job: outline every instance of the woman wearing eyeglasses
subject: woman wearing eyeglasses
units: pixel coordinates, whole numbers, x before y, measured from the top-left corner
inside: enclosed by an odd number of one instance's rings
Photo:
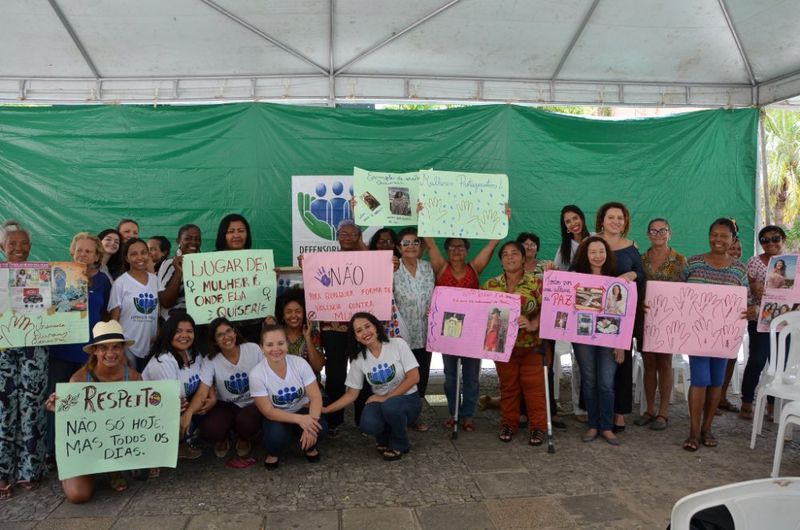
[[[760,230],[758,240],[764,252],[749,259],[746,265],[749,284],[748,313],[749,355],[742,382],[742,403],[740,417],[748,420],[753,418],[753,402],[755,390],[761,373],[769,357],[770,347],[770,337],[769,332],[757,332],[758,314],[764,290],[768,264],[772,256],[783,254],[786,234],[780,226],[768,225]],[[768,395],[767,416],[772,417],[774,409],[774,397]]]
[[[669,404],[673,385],[672,354],[647,352],[643,352],[644,370],[644,392],[647,404],[647,411],[633,423],[639,426],[649,425],[651,430],[664,430],[668,425]],[[647,234],[652,246],[642,256],[642,263],[647,281],[681,281],[686,264],[686,258],[669,246],[671,230],[668,220],[661,218],[657,218],[649,221]],[[660,404],[656,413],[656,387],[660,396]]]
[[[399,243],[397,247],[400,253],[400,266],[394,274],[394,295],[396,304],[407,328],[407,336],[403,337],[408,343],[419,365],[420,380],[417,386],[420,399],[424,399],[430,370],[431,352],[426,350],[428,311],[435,282],[434,272],[430,263],[421,259],[423,246],[415,227],[409,227],[400,231],[398,235]],[[418,422],[416,428],[421,431],[427,430],[427,426]]]

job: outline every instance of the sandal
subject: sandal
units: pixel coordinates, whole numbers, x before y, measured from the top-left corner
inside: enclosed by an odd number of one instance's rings
[[[13,495],[12,488],[11,490],[12,486],[9,482],[4,486],[0,486],[0,500],[5,500],[10,499]]]
[[[159,477],[160,475],[160,468],[150,468],[149,471],[148,475],[150,479],[155,479]]]
[[[696,452],[698,449],[698,442],[697,438],[691,436],[685,440],[682,446],[683,449],[690,452]]]
[[[394,461],[398,460],[402,458],[403,453],[399,451],[391,449],[384,451],[383,458],[385,461]]]
[[[473,420],[469,419],[462,421],[462,429],[466,432],[475,432],[476,429]]]
[[[718,409],[721,409],[725,411],[736,413],[740,412],[739,408],[728,400],[725,399],[720,401],[718,405]]]
[[[340,431],[338,426],[334,427],[329,427],[327,434],[328,438],[333,439],[337,439],[340,435]]]
[[[225,441],[217,443],[214,448],[214,452],[217,458],[225,458],[230,449],[230,440],[225,440]]]
[[[113,490],[117,492],[121,492],[125,491],[128,487],[128,483],[124,476],[120,473],[115,473],[111,475],[110,481],[110,485]]]
[[[29,481],[27,480],[21,480],[16,482],[16,485],[22,488],[27,491],[32,491],[38,489],[40,485],[40,481],[34,480]]]
[[[739,414],[739,418],[746,420],[752,420],[754,417],[754,411],[752,403],[743,403]]]
[[[451,417],[444,422],[444,426],[448,429],[452,429],[455,427],[456,423],[455,418]]]
[[[422,422],[416,422],[410,426],[417,432],[427,432],[430,428],[431,427],[427,424]]]
[[[718,446],[718,442],[713,433],[709,432],[701,432],[701,436],[700,439],[702,444],[707,447],[713,448]]]
[[[502,442],[507,443],[511,441],[513,436],[513,432],[510,426],[506,425],[503,425],[500,430],[498,437]]]
[[[657,415],[652,422],[649,427],[649,429],[657,431],[665,430],[667,428],[669,421],[668,417],[661,415]]]
[[[267,456],[264,461],[264,465],[265,469],[272,471],[278,468],[279,464],[280,461],[278,457],[268,456]],[[275,462],[270,462],[266,460],[270,458],[275,458]]]
[[[657,417],[647,412],[646,412],[634,421],[634,425],[639,426],[645,426],[651,424]]]
[[[319,450],[316,444],[304,452],[306,458],[308,462],[313,463],[318,463],[321,459],[321,455]]]
[[[246,440],[241,439],[237,441],[236,447],[236,451],[238,456],[243,457],[247,456],[251,451],[252,446],[250,441],[245,439]]]
[[[532,446],[541,446],[545,440],[545,436],[544,432],[539,429],[535,429],[529,432],[529,439],[528,443]]]

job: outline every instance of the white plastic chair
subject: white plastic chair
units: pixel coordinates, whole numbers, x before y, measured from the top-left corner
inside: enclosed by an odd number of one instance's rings
[[[671,517],[671,530],[689,530],[691,517],[701,510],[720,505],[725,505],[733,518],[736,530],[800,530],[800,477],[775,479],[761,479],[731,484],[694,493],[680,499],[673,507]]]
[[[556,341],[554,349],[553,361],[554,369],[554,383],[553,395],[555,400],[558,401],[560,393],[559,390],[561,378],[563,374],[563,366],[561,360],[562,355],[568,355],[572,353],[571,343],[564,341]]]
[[[797,374],[800,369],[800,312],[790,312],[774,319],[770,325],[770,353],[769,364],[766,371],[762,376],[756,391],[756,398],[750,448],[755,448],[756,434],[761,434],[763,423],[763,417],[767,396],[771,395],[778,399],[783,399],[791,401],[800,399],[800,381]],[[791,342],[787,358],[786,354],[786,339],[791,336]],[[776,406],[776,415],[780,411]]]
[[[679,354],[675,354],[672,359],[673,381],[674,387],[677,388],[679,384],[682,386],[682,392],[685,400],[688,402],[688,395],[690,387],[690,366],[687,355]],[[675,394],[674,389],[671,395],[670,403],[674,402],[674,396]]]
[[[674,403],[675,399],[675,394],[674,389],[681,385],[684,398],[688,403],[688,393],[690,385],[690,374],[688,358],[684,355],[676,354],[672,356],[673,386],[674,384],[673,392],[670,393],[670,403]],[[644,414],[647,409],[646,397],[644,394],[644,369],[643,358],[640,352],[636,348],[636,342],[634,338],[633,361],[634,393],[634,402],[639,402],[640,406],[640,416]]]
[[[771,477],[776,478],[779,474],[787,426],[794,425],[800,425],[800,401],[793,401],[786,405],[783,409],[780,416],[778,433],[777,437],[772,470]]]
[[[581,381],[580,372],[574,352],[571,348],[570,351],[572,367],[571,390],[571,396],[573,407],[573,414],[577,416],[586,414],[586,411],[580,408],[579,404]]]

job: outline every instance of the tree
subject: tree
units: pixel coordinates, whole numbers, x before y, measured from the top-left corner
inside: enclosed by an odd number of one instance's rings
[[[774,223],[783,226],[791,226],[800,211],[800,113],[791,111],[771,109],[764,114],[764,127],[766,135],[766,142],[768,166],[767,179],[768,195],[765,199],[765,208],[769,208],[773,214]]]

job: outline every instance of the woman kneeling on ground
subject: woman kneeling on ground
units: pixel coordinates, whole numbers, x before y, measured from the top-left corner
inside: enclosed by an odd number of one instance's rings
[[[417,392],[419,377],[418,364],[408,344],[403,339],[387,337],[383,325],[370,313],[360,312],[353,315],[349,322],[347,330],[347,351],[350,361],[350,367],[346,381],[347,390],[342,397],[322,409],[323,413],[339,411],[356,400],[364,384],[365,377],[373,392],[362,413],[359,426],[363,432],[376,437],[378,450],[386,461],[398,460],[411,449],[406,428],[416,421],[421,411],[421,401]]]
[[[327,428],[326,422],[321,416],[322,396],[314,371],[304,359],[295,355],[288,355],[288,341],[286,332],[283,327],[276,325],[265,325],[261,333],[261,348],[264,358],[249,374],[251,393],[258,409],[265,418],[262,424],[262,437],[268,453],[263,465],[270,470],[276,469],[282,455],[291,442],[299,440],[301,448],[309,462],[319,462],[320,454],[317,443]]]
[[[94,326],[92,335],[96,339],[82,349],[89,355],[86,365],[74,373],[70,379],[70,383],[103,383],[141,380],[140,374],[128,366],[125,348],[133,345],[134,341],[125,338],[121,325],[115,319],[108,322],[100,322]],[[66,498],[72,503],[84,503],[90,500],[93,494],[95,486],[95,475],[82,475],[63,480],[62,485]],[[126,490],[128,485],[121,472],[111,473],[111,487],[118,492]],[[45,403],[48,411],[55,412],[57,397],[53,392]]]

